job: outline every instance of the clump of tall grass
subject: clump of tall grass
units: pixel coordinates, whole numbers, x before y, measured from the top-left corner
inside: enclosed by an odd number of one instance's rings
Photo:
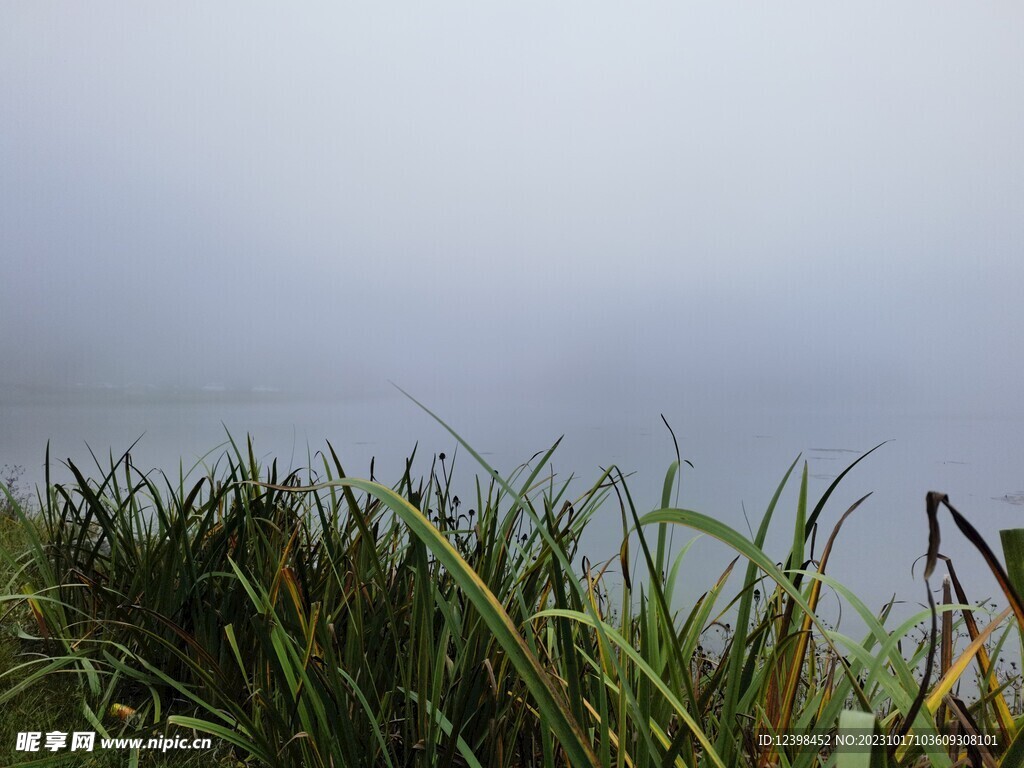
[[[834,489],[855,463],[812,505],[803,466],[790,548],[778,558],[764,552],[765,538],[798,462],[793,462],[776,489],[752,541],[709,515],[676,507],[679,455],[667,472],[659,509],[641,514],[623,476],[612,467],[578,496],[544,470],[554,447],[539,461],[502,477],[455,435],[484,470],[471,492],[455,495],[454,462],[440,453],[422,479],[414,475],[415,450],[394,487],[349,477],[330,445],[306,471],[285,473],[256,461],[252,447],[234,444],[201,478],[140,473],[127,453],[93,481],[69,461],[73,484],[46,484],[37,521],[14,505],[27,531],[26,551],[7,558],[12,567],[5,603],[30,606],[19,685],[43,684],[52,674],[72,674],[84,689],[89,717],[100,727],[145,732],[175,727],[206,732],[233,746],[239,759],[272,766],[683,766],[856,765],[863,755],[765,745],[778,733],[833,735],[842,720],[890,734],[999,733],[1002,741],[976,758],[1005,766],[1024,748],[992,660],[1015,626],[1002,614],[980,629],[964,594],[887,630],[888,607],[878,616],[826,572],[844,521],[864,500],[843,511],[819,553],[812,543]],[[683,526],[723,541],[738,553],[692,608],[680,611],[672,598],[686,561],[669,546],[671,526]],[[581,534],[601,506],[613,507],[622,527],[622,545],[605,564],[577,556]],[[868,634],[857,642],[821,622],[816,613],[822,588],[834,589],[862,618]],[[873,764],[954,766],[967,751],[920,748],[876,751]],[[951,694],[972,661],[978,664],[982,696],[969,706]],[[729,621],[728,645],[717,655],[703,649],[708,630]],[[951,622],[955,615],[971,642],[955,656]],[[922,619],[936,623],[936,630],[914,643],[909,633]],[[742,577],[737,593],[726,593],[738,562]],[[939,559],[935,522],[928,576]],[[1011,607],[1016,594],[1003,574]],[[7,695],[0,672],[0,706]]]

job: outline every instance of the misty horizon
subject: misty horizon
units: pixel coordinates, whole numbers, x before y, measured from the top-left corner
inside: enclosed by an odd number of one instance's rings
[[[495,404],[522,396],[572,398],[585,390],[607,405],[625,398],[659,407],[675,393],[750,403],[800,399],[820,409],[843,406],[1019,414],[1019,292],[1024,280],[1024,103],[1007,95],[1024,91],[1018,46],[1024,15],[1011,5],[983,12],[951,4],[814,8],[793,4],[764,10],[723,6],[504,8],[397,9],[334,7],[305,16],[243,6],[139,12],[101,3],[57,12],[9,3],[0,13],[0,96],[11,118],[0,129],[0,229],[6,279],[0,281],[0,383],[9,386],[265,387],[295,392],[389,392],[391,380],[425,397],[490,392]]]

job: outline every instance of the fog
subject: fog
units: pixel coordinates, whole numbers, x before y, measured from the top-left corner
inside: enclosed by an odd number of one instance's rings
[[[365,4],[176,3],[164,6],[6,2],[0,9],[0,329],[0,384],[19,387],[253,387],[336,394],[389,392],[390,380],[428,400],[475,392],[496,404],[526,397],[556,402],[585,396],[606,407],[625,402],[657,412],[666,398],[720,396],[755,407],[796,400],[824,410],[849,406],[942,413],[1020,413],[1024,207],[1024,73],[1020,53],[1024,14],[1014,3],[741,4],[737,3]]]

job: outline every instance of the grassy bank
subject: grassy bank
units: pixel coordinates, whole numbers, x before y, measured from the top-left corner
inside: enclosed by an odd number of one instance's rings
[[[27,714],[59,701],[62,709],[51,720],[62,731],[73,718],[100,734],[211,736],[215,749],[210,758],[235,766],[853,766],[870,757],[874,764],[954,766],[963,757],[1014,766],[1019,708],[995,662],[1007,642],[1017,649],[1020,617],[969,609],[951,566],[941,564],[936,543],[928,568],[951,567],[949,599],[894,628],[827,575],[828,554],[844,544],[839,528],[860,502],[847,511],[828,507],[835,484],[820,499],[808,499],[806,468],[795,461],[768,503],[753,541],[716,520],[676,505],[678,459],[670,463],[658,511],[634,508],[627,482],[614,468],[570,498],[567,487],[545,473],[548,455],[504,478],[479,458],[481,473],[461,498],[455,494],[454,465],[444,454],[431,458],[420,474],[415,454],[394,486],[348,477],[330,446],[302,473],[259,465],[250,446],[235,445],[200,477],[139,472],[128,454],[92,479],[73,464],[71,484],[48,484],[34,514],[13,497],[3,517],[3,666],[0,666],[0,757],[16,761],[41,757],[12,750],[14,732],[41,729]],[[874,756],[771,744],[774,734],[832,739],[839,723],[936,741],[945,733],[996,735],[1000,745],[971,753],[937,747],[877,749]],[[709,534],[735,549],[736,559],[712,575],[687,572],[685,552],[671,552],[670,533],[676,527]],[[822,587],[834,590],[869,630],[861,639],[847,638],[819,621],[815,612]],[[622,547],[600,563],[577,552],[580,536],[598,511],[622,529]],[[707,589],[695,606],[677,609],[673,594],[682,579],[704,579]],[[793,528],[787,552],[766,553],[764,539],[774,523]],[[974,676],[985,694],[965,702],[955,695],[957,682]],[[707,632],[729,626],[725,649],[718,653],[705,650]],[[799,483],[797,509],[777,506],[784,486]],[[120,753],[115,764],[150,764],[146,750]],[[912,629],[925,620],[935,631],[912,640]],[[1003,573],[1007,603],[1018,603]],[[67,751],[53,758],[83,764]]]

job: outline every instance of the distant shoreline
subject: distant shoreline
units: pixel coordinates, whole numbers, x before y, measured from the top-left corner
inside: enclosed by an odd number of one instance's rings
[[[65,386],[15,384],[11,385],[0,384],[0,406],[56,406],[70,404],[132,405],[137,404],[240,404],[353,400],[375,399],[392,395],[384,391],[372,392],[360,389],[323,392],[288,390],[262,385],[239,387],[212,383],[207,385],[186,387],[145,385],[84,384]]]

